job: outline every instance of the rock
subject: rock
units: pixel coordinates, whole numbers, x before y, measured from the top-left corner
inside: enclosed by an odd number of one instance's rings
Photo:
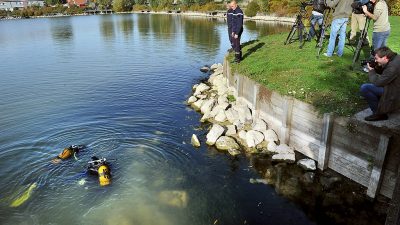
[[[215,121],[223,123],[221,122],[224,122],[226,119],[225,110],[221,109],[220,109],[218,113],[215,117],[215,119],[214,117]]]
[[[196,96],[198,99],[206,99],[207,97],[208,96],[204,94],[200,94]]]
[[[200,83],[196,88],[194,96],[196,96],[207,90],[211,89],[210,88],[209,86],[203,83]]]
[[[229,122],[233,124],[236,120],[239,120],[239,115],[237,111],[232,108],[229,108],[225,113],[227,118]]]
[[[256,144],[256,149],[262,151],[264,154],[267,149],[268,142],[264,141],[262,141],[262,142],[257,145]]]
[[[274,130],[270,129],[267,130],[262,132],[266,141],[271,142],[278,142],[279,140],[277,135],[276,134]]]
[[[191,96],[188,100],[187,103],[190,104],[191,104],[197,101],[197,98],[195,96]]]
[[[276,146],[275,142],[268,142],[267,149],[268,152],[273,153],[279,153],[277,150],[277,144]]]
[[[184,208],[187,206],[189,198],[188,199],[188,195],[186,191],[174,190],[172,191],[163,191],[159,193],[158,198],[161,203],[171,206],[179,208]]]
[[[238,115],[238,117],[241,123],[251,123],[252,119],[252,117],[250,109],[245,105],[237,105],[232,108],[237,111]]]
[[[294,151],[294,149],[285,144],[280,144],[276,149],[279,154],[295,154]]]
[[[218,65],[217,64],[213,64],[210,68],[210,70],[214,70],[213,71],[217,69],[218,67]]]
[[[272,156],[272,161],[279,162],[294,163],[295,161],[295,154],[285,153],[278,153],[280,154],[276,154]]]
[[[219,96],[217,100],[218,104],[228,103],[227,95],[225,94],[220,96]]]
[[[260,179],[250,178],[249,182],[252,184],[269,184],[267,180],[265,179]]]
[[[252,148],[261,143],[264,139],[264,135],[260,132],[252,130],[251,130],[246,133],[246,138],[245,138],[247,146],[248,147]]]
[[[217,124],[214,124],[211,129],[209,133],[208,133],[206,137],[207,139],[206,143],[209,145],[214,145],[218,138],[223,134],[224,130],[225,129],[221,126]]]
[[[217,149],[222,150],[236,149],[236,150],[240,148],[239,146],[233,138],[226,136],[222,136],[220,137],[219,137],[215,144]]]
[[[297,164],[298,165],[304,169],[305,170],[312,171],[316,170],[316,164],[314,160],[310,159],[302,159],[298,161]]]
[[[241,130],[241,132],[240,130],[238,134],[239,138],[240,138],[244,140],[246,140],[246,133],[248,133],[244,130]]]
[[[205,66],[203,67],[201,67],[200,70],[201,72],[205,73],[209,71],[211,69],[209,67]]]
[[[268,127],[267,128],[267,124],[264,120],[260,119],[256,119],[253,123],[252,125],[252,129],[258,131],[263,132],[265,131],[266,133],[266,131]]]
[[[243,123],[242,124],[238,118],[237,120],[233,122],[233,126],[234,124],[237,128],[237,130],[242,130],[246,127],[245,126]]]
[[[198,100],[192,104],[192,107],[196,110],[200,110],[200,109],[202,106],[204,102],[204,100],[200,99]]]
[[[236,156],[240,154],[241,152],[235,149],[228,149],[229,154],[233,156]]]
[[[223,76],[220,74],[214,73],[211,75],[210,76],[208,80],[209,83],[214,84],[215,80],[218,79],[222,79],[218,77],[222,76],[221,77]]]
[[[205,100],[205,101],[202,105],[200,109],[201,113],[206,114],[206,113],[210,113],[215,103],[215,100],[213,99],[208,99],[210,100]]]
[[[313,172],[308,172],[304,174],[303,174],[302,178],[302,182],[305,184],[312,184],[314,181],[315,177],[315,173]]]
[[[196,135],[194,134],[192,134],[191,143],[194,147],[200,147],[201,145]]]
[[[227,125],[227,129],[226,136],[231,136],[236,134],[237,133],[236,126],[234,125]]]
[[[214,72],[215,75],[222,75],[223,73],[223,68],[217,68]]]
[[[194,86],[193,84],[192,90],[196,90],[196,88],[197,88],[199,84],[195,84]]]
[[[211,118],[212,118],[211,113],[208,112],[204,114],[200,120],[200,122],[204,122],[203,123],[207,121]]]

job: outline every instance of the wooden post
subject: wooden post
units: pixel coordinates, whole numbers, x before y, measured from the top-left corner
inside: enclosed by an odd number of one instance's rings
[[[371,174],[369,183],[367,191],[367,195],[372,198],[374,198],[379,188],[382,176],[382,170],[384,161],[388,146],[389,141],[389,137],[385,135],[381,135],[379,143],[374,162],[373,168]]]
[[[328,167],[328,163],[330,150],[331,134],[332,134],[333,122],[334,119],[332,114],[330,113],[325,113],[323,119],[323,128],[322,132],[320,145],[318,159],[318,167],[320,170],[324,170]]]
[[[390,204],[390,207],[388,207],[388,210],[385,225],[400,225],[400,165],[397,170],[397,174],[396,183],[394,189],[394,190]]]
[[[257,99],[259,90],[259,84],[255,83],[253,90],[253,97],[252,102],[254,109],[257,109],[257,101],[258,103]]]
[[[290,131],[292,115],[293,107],[293,99],[294,98],[285,96],[284,98],[283,105],[282,123],[281,132],[281,138],[284,144],[285,144],[289,145],[290,137]]]

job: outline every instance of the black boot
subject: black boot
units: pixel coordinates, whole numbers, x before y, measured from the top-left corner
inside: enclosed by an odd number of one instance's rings
[[[235,52],[235,58],[234,62],[236,63],[240,63],[241,59],[241,53],[239,52]]]

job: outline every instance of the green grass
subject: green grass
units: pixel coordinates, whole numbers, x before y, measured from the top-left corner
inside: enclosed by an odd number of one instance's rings
[[[334,56],[329,59],[321,54],[326,50],[323,49],[319,58],[317,58],[317,50],[315,47],[316,42],[307,42],[301,50],[298,41],[288,45],[283,44],[287,37],[288,33],[281,33],[260,38],[259,40],[252,41],[243,44],[243,52],[244,60],[239,64],[233,64],[232,67],[240,73],[249,77],[270,89],[278,92],[283,95],[288,95],[309,103],[315,106],[320,113],[331,112],[341,116],[350,116],[359,111],[367,108],[366,102],[359,97],[359,88],[361,84],[368,81],[368,77],[366,73],[358,72],[351,69],[353,53],[351,49],[346,47],[343,57]],[[391,34],[388,40],[388,46],[397,52],[400,52],[400,25],[400,17],[391,17]],[[365,58],[362,54],[361,59]],[[328,39],[325,43],[327,46]]]

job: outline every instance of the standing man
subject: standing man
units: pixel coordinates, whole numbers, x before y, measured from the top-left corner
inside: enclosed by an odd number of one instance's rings
[[[365,117],[365,121],[370,121],[387,120],[388,118],[387,114],[400,108],[400,56],[387,47],[382,47],[375,50],[375,61],[380,71],[376,71],[376,65],[373,69],[370,64],[367,64],[369,72],[369,79],[371,83],[366,83],[361,86],[361,94],[367,101],[369,106],[373,113],[372,115]]]
[[[388,12],[388,8],[387,3],[383,0],[369,0],[375,5],[374,7],[373,14],[369,12],[366,5],[363,5],[362,8],[364,12],[365,15],[374,20],[373,34],[372,36],[373,48],[374,50],[381,47],[386,46],[386,42],[388,37],[389,37],[390,31],[390,26]]]
[[[318,23],[319,30],[321,30],[321,26],[323,22],[324,12],[326,7],[325,6],[325,0],[314,0],[312,3],[313,7],[312,14],[310,20],[310,22],[311,26],[309,31],[309,35],[307,39],[309,42],[315,35],[315,25]]]
[[[234,0],[232,1],[231,1],[230,5],[233,11],[232,18],[232,31],[231,35],[233,39],[233,48],[235,52],[235,61],[236,63],[240,63],[242,55],[242,53],[240,43],[240,38],[243,31],[243,19],[244,15],[243,12],[237,4],[238,3]]]
[[[231,7],[229,2],[227,2],[226,6],[227,10],[227,14],[226,12],[227,18],[228,32],[229,40],[231,45],[231,49],[229,49],[229,52],[233,51],[233,45],[232,28],[232,23],[233,11]]]
[[[326,0],[326,5],[334,10],[333,16],[333,20],[331,24],[331,29],[329,42],[327,52],[323,54],[328,57],[332,56],[335,49],[337,35],[339,35],[339,39],[337,53],[340,58],[343,54],[346,36],[346,28],[348,21],[348,19],[352,12],[352,8],[351,5],[353,0]]]
[[[369,0],[356,0],[352,5],[353,11],[351,17],[351,23],[350,42],[355,43],[356,40],[354,40],[356,36],[358,29],[360,32],[364,30],[366,23],[366,17],[362,9],[362,8],[359,7],[359,3],[360,4],[364,5],[368,3]],[[369,41],[368,36],[366,36],[366,40],[363,40],[365,44],[369,45]]]

